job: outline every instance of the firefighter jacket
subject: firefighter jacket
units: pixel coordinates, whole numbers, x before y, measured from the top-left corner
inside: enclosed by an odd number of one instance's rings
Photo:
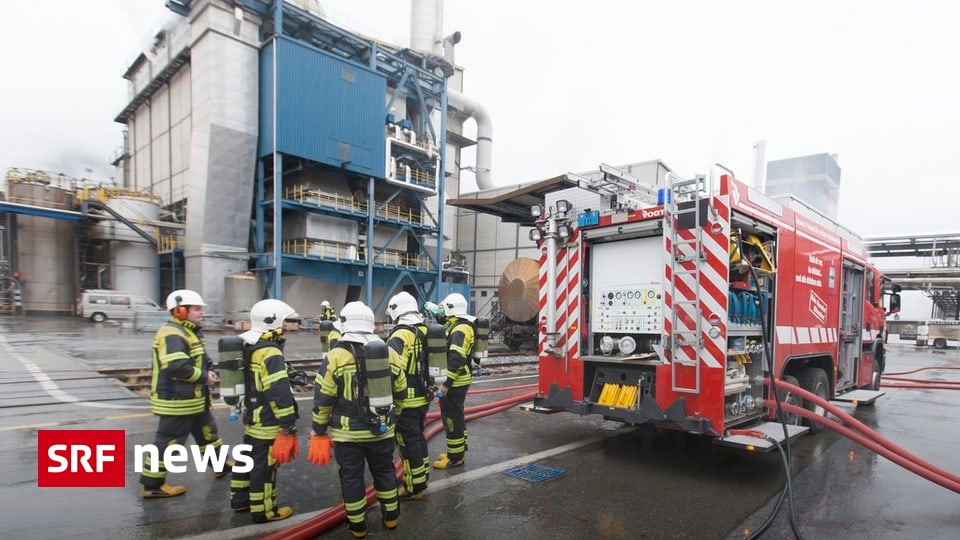
[[[207,373],[211,368],[211,361],[205,350],[205,340],[198,326],[189,321],[172,318],[157,331],[154,338],[152,358],[151,407],[154,414],[172,416],[185,416],[203,413],[210,406],[210,394],[205,384]]]
[[[297,407],[289,381],[286,363],[282,351],[284,339],[265,339],[261,338],[255,345],[245,348],[246,366],[244,375],[246,389],[245,402],[246,410],[244,416],[245,434],[260,440],[274,440],[281,428],[294,429],[298,415]]]
[[[367,393],[353,350],[362,355],[363,346],[356,343],[340,341],[328,354],[326,367],[317,375],[314,387],[314,399],[312,419],[314,432],[320,434],[329,433],[333,442],[371,442],[394,438],[396,410],[392,410],[384,419],[386,430],[380,431],[380,420],[370,411]],[[394,404],[395,409],[406,396],[407,383],[399,355],[388,347]]]
[[[418,324],[414,326],[406,325],[399,325],[394,328],[389,337],[387,343],[388,347],[399,354],[401,368],[405,374],[407,382],[407,387],[404,399],[399,403],[404,408],[412,408],[428,405],[431,399],[428,395],[427,380],[426,349],[425,345],[427,328],[425,324]]]
[[[472,375],[471,364],[475,338],[475,330],[473,324],[465,319],[454,317],[449,317],[446,322],[447,334],[447,360],[448,378],[445,385],[451,388],[467,386],[472,383]]]
[[[331,307],[327,308],[324,308],[322,312],[319,314],[318,319],[322,321],[334,321],[338,318],[335,310]]]

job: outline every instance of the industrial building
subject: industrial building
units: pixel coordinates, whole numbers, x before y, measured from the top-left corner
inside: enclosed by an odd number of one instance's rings
[[[360,299],[382,314],[386,298],[403,287],[422,299],[438,299],[455,290],[468,296],[474,312],[491,318],[510,301],[523,309],[511,319],[535,310],[533,269],[510,264],[539,259],[536,244],[528,238],[531,206],[543,202],[546,191],[589,184],[598,189],[622,175],[660,186],[670,167],[656,160],[557,176],[507,187],[494,185],[492,166],[493,124],[484,106],[463,93],[463,68],[454,62],[459,32],[444,34],[442,0],[412,0],[409,48],[385,43],[330,23],[318,2],[303,0],[174,0],[167,5],[179,17],[153,36],[152,45],[133,60],[124,74],[129,98],[114,119],[123,126],[122,150],[115,155],[116,183],[107,187],[56,173],[10,168],[0,195],[0,313],[33,312],[71,313],[81,290],[106,288],[129,291],[161,300],[168,291],[185,286],[202,292],[211,313],[227,320],[240,319],[251,304],[261,297],[292,298],[303,316],[313,315],[324,299],[338,305]],[[835,218],[841,171],[834,155],[819,154],[770,162],[765,168],[767,194],[794,194]],[[479,191],[461,194],[460,171],[473,170]],[[474,146],[476,163],[463,163],[461,152]],[[465,136],[464,123],[475,122],[474,138]],[[926,279],[916,287],[931,290]]]
[[[124,289],[160,298],[171,289],[187,287],[199,290],[209,304],[208,311],[232,319],[260,297],[294,298],[305,315],[326,299],[337,305],[361,299],[379,311],[390,294],[403,287],[422,298],[438,298],[454,290],[466,292],[468,273],[451,258],[457,223],[440,202],[459,193],[459,151],[475,143],[477,184],[489,188],[491,127],[484,108],[459,92],[463,71],[451,62],[459,34],[442,37],[442,2],[414,0],[410,49],[382,43],[330,24],[316,1],[168,1],[168,7],[182,17],[156,34],[151,49],[140,54],[123,75],[129,85],[129,101],[115,119],[124,125],[123,150],[116,156],[117,188],[99,189],[95,207],[82,182],[35,170],[9,173],[4,242],[19,273],[13,278],[29,311],[69,311],[79,291],[86,288]],[[477,121],[477,142],[462,136],[462,123],[471,117]],[[54,271],[40,262],[58,260]]]
[[[812,155],[769,161],[766,165],[766,180],[764,188],[765,193],[772,196],[793,195],[808,203],[831,219],[837,220],[841,174],[837,155],[822,153]]]

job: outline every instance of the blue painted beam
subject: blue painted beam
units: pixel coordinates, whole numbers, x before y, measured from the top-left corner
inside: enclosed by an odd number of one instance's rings
[[[81,221],[84,217],[83,213],[75,211],[54,209],[52,208],[8,202],[4,201],[0,201],[0,212],[6,212],[47,218],[62,219],[72,221]]]

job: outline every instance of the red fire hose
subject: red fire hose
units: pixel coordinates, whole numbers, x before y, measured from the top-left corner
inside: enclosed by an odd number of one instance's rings
[[[960,494],[960,482],[956,482],[945,476],[936,473],[931,470],[920,465],[915,461],[903,457],[899,454],[904,451],[896,452],[876,442],[864,434],[856,432],[835,421],[819,415],[805,408],[794,405],[782,403],[781,407],[786,412],[792,413],[822,424],[826,427],[843,435],[908,470],[943,487]],[[768,407],[775,407],[776,403],[772,400],[763,400],[764,405]]]
[[[822,424],[826,427],[833,429],[906,468],[949,489],[956,491],[955,487],[960,488],[960,476],[940,468],[910,453],[870,428],[834,404],[800,387],[778,379],[776,387],[785,389],[801,397],[822,407],[827,411],[836,416],[858,431],[853,430],[832,420],[826,418],[799,406],[804,413],[796,412],[796,405],[782,404],[784,411],[794,413]],[[923,474],[916,469],[924,471],[937,478],[951,484],[946,485]],[[767,407],[775,409],[776,403],[769,399],[764,402]],[[882,453],[875,448],[882,448]],[[764,380],[769,384],[769,378]]]
[[[954,366],[928,366],[911,370],[899,372],[891,372],[884,374],[884,377],[891,376],[906,375],[922,371],[929,370],[960,370],[960,367]]]
[[[288,528],[266,536],[262,540],[310,539],[327,531],[343,522],[346,518],[344,505],[341,503],[312,518]],[[537,392],[529,392],[512,396],[499,401],[464,408],[466,422],[470,421],[507,410],[534,397]],[[424,434],[427,440],[443,430],[443,426],[439,422],[435,422],[426,428]],[[366,498],[367,504],[371,505],[377,501],[375,489],[371,486],[366,491]],[[398,459],[395,463],[398,477],[402,474],[402,465]],[[439,413],[430,413],[426,416],[428,422],[439,417]],[[505,391],[514,387],[492,389],[482,392],[499,391]]]

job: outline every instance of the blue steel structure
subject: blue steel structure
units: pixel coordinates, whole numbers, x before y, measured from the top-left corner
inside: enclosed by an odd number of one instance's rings
[[[446,80],[454,71],[446,61],[410,50],[393,49],[353,34],[292,5],[279,1],[234,0],[235,4],[261,15],[259,134],[254,203],[253,247],[258,271],[269,297],[282,298],[282,275],[300,275],[363,289],[365,303],[379,313],[386,300],[401,286],[423,299],[435,299],[443,276],[443,213],[447,99]],[[304,212],[356,222],[365,231],[356,258],[289,248],[283,234],[284,217]],[[297,187],[285,181],[292,171],[307,170],[344,177],[352,193],[362,195],[351,203],[296,196]],[[434,180],[412,175],[403,160],[427,147],[437,161],[424,164]],[[393,120],[391,110],[400,95],[415,112],[413,119]],[[167,1],[168,8],[183,15],[189,14],[191,0]],[[373,231],[395,230],[387,244],[376,246]],[[390,210],[404,203],[419,206],[406,216]],[[436,217],[426,208],[425,197],[438,196]],[[409,141],[392,140],[391,131],[414,134]],[[386,287],[386,295],[374,302],[373,287]],[[423,239],[436,236],[436,248],[428,248]],[[390,171],[407,170],[406,180]],[[431,121],[431,116],[439,118],[438,130]],[[397,260],[386,257],[391,246],[390,255],[400,254]],[[391,157],[391,148],[400,149]]]

